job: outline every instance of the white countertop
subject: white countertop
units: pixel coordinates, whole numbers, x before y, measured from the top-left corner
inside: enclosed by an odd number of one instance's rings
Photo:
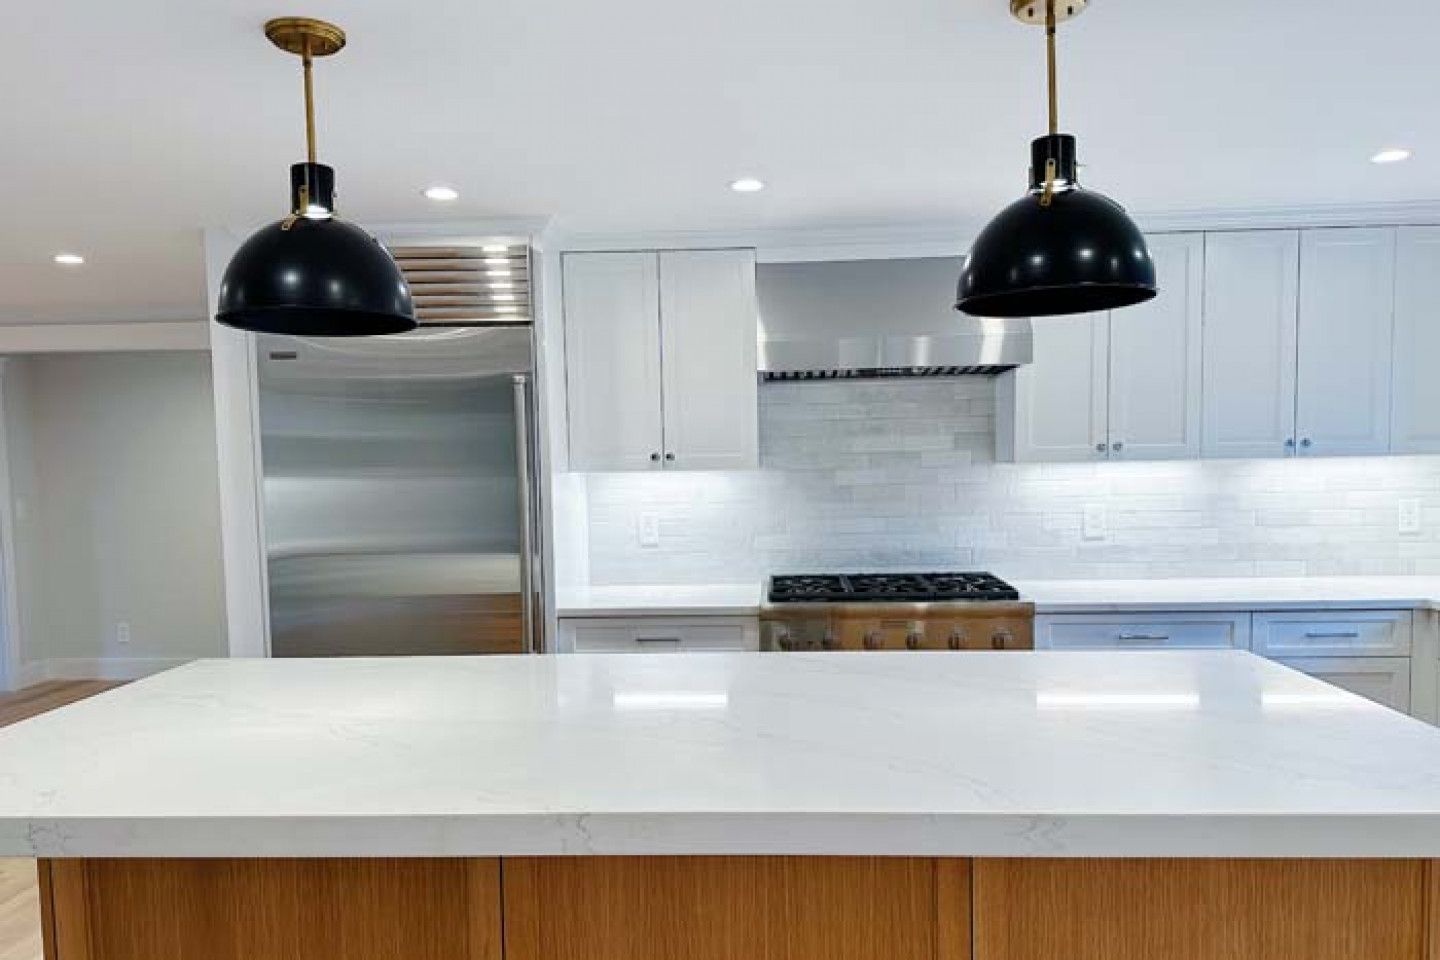
[[[195,663],[0,730],[0,854],[126,856],[632,854],[736,853],[1044,856],[1440,856],[1440,731],[1246,653],[735,654],[208,661]]]
[[[1353,609],[1440,609],[1440,577],[1411,576],[1268,578],[1188,578],[1137,580],[1084,580],[1012,581],[1024,599],[1035,602],[1038,612],[1116,612],[1146,610],[1269,610],[1342,608]]]
[[[636,616],[754,616],[758,614],[765,587],[754,582],[739,584],[611,586],[561,587],[557,592],[557,616],[564,618],[582,618]]]
[[[1010,580],[1025,600],[1035,603],[1038,613],[1085,612],[1326,609],[1440,609],[1440,576],[1346,576],[1338,577],[1254,578],[1177,578],[1113,580]],[[599,586],[561,588],[556,605],[560,617],[683,616],[753,616],[759,613],[766,587],[762,584]]]

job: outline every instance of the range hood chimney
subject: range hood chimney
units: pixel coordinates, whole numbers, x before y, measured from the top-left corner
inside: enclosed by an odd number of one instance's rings
[[[759,371],[765,380],[822,380],[852,378],[952,376],[966,374],[994,375],[1032,361],[1032,336],[1030,320],[976,318],[957,313],[952,309],[954,277],[961,268],[962,258],[938,258],[775,263],[757,265],[757,293],[760,314]]]

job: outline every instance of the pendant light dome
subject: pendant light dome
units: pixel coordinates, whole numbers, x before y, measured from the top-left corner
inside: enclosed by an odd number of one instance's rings
[[[278,47],[303,58],[308,161],[291,166],[291,214],[257,231],[236,251],[221,280],[216,321],[242,330],[305,336],[364,336],[404,332],[417,326],[410,290],[398,266],[385,247],[363,229],[338,217],[334,203],[334,169],[316,161],[312,74],[312,57],[332,55],[345,45],[345,33],[333,25],[308,18],[281,18],[267,22],[264,33]]]
[[[1149,300],[1157,294],[1154,264],[1142,233],[1119,204],[1097,192],[1082,189],[1078,182],[1075,137],[1058,133],[1055,34],[1057,21],[1079,15],[1089,0],[1011,0],[1011,12],[1024,23],[1042,23],[1046,26],[1050,133],[1032,142],[1029,193],[1000,212],[978,235],[965,261],[957,288],[957,309],[976,316],[1008,318],[1065,315],[1121,308]]]

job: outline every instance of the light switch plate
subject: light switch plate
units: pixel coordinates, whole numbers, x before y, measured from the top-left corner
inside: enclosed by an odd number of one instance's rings
[[[1104,504],[1087,504],[1083,507],[1082,522],[1082,535],[1085,540],[1104,540],[1107,535],[1107,521],[1106,508]]]
[[[1399,534],[1421,534],[1423,512],[1420,500],[1412,498],[1398,500],[1397,523]]]
[[[115,632],[115,638],[117,643],[122,644],[128,644],[131,640],[131,629],[128,621],[120,621],[116,623]]]
[[[659,516],[655,513],[647,512],[640,514],[637,520],[637,539],[640,546],[647,548],[657,548],[660,544]]]

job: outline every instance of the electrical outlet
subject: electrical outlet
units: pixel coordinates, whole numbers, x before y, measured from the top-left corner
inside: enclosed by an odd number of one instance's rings
[[[1397,523],[1399,534],[1421,534],[1423,513],[1420,500],[1411,498],[1398,500]]]
[[[637,522],[637,539],[640,546],[646,548],[657,548],[660,544],[659,516],[654,513],[647,512],[639,515]]]
[[[131,631],[130,624],[126,621],[118,621],[115,627],[115,638],[117,643],[122,644],[128,644],[131,640]]]
[[[1082,522],[1082,535],[1084,540],[1104,540],[1107,536],[1107,521],[1106,508],[1104,504],[1087,504],[1083,507]]]

